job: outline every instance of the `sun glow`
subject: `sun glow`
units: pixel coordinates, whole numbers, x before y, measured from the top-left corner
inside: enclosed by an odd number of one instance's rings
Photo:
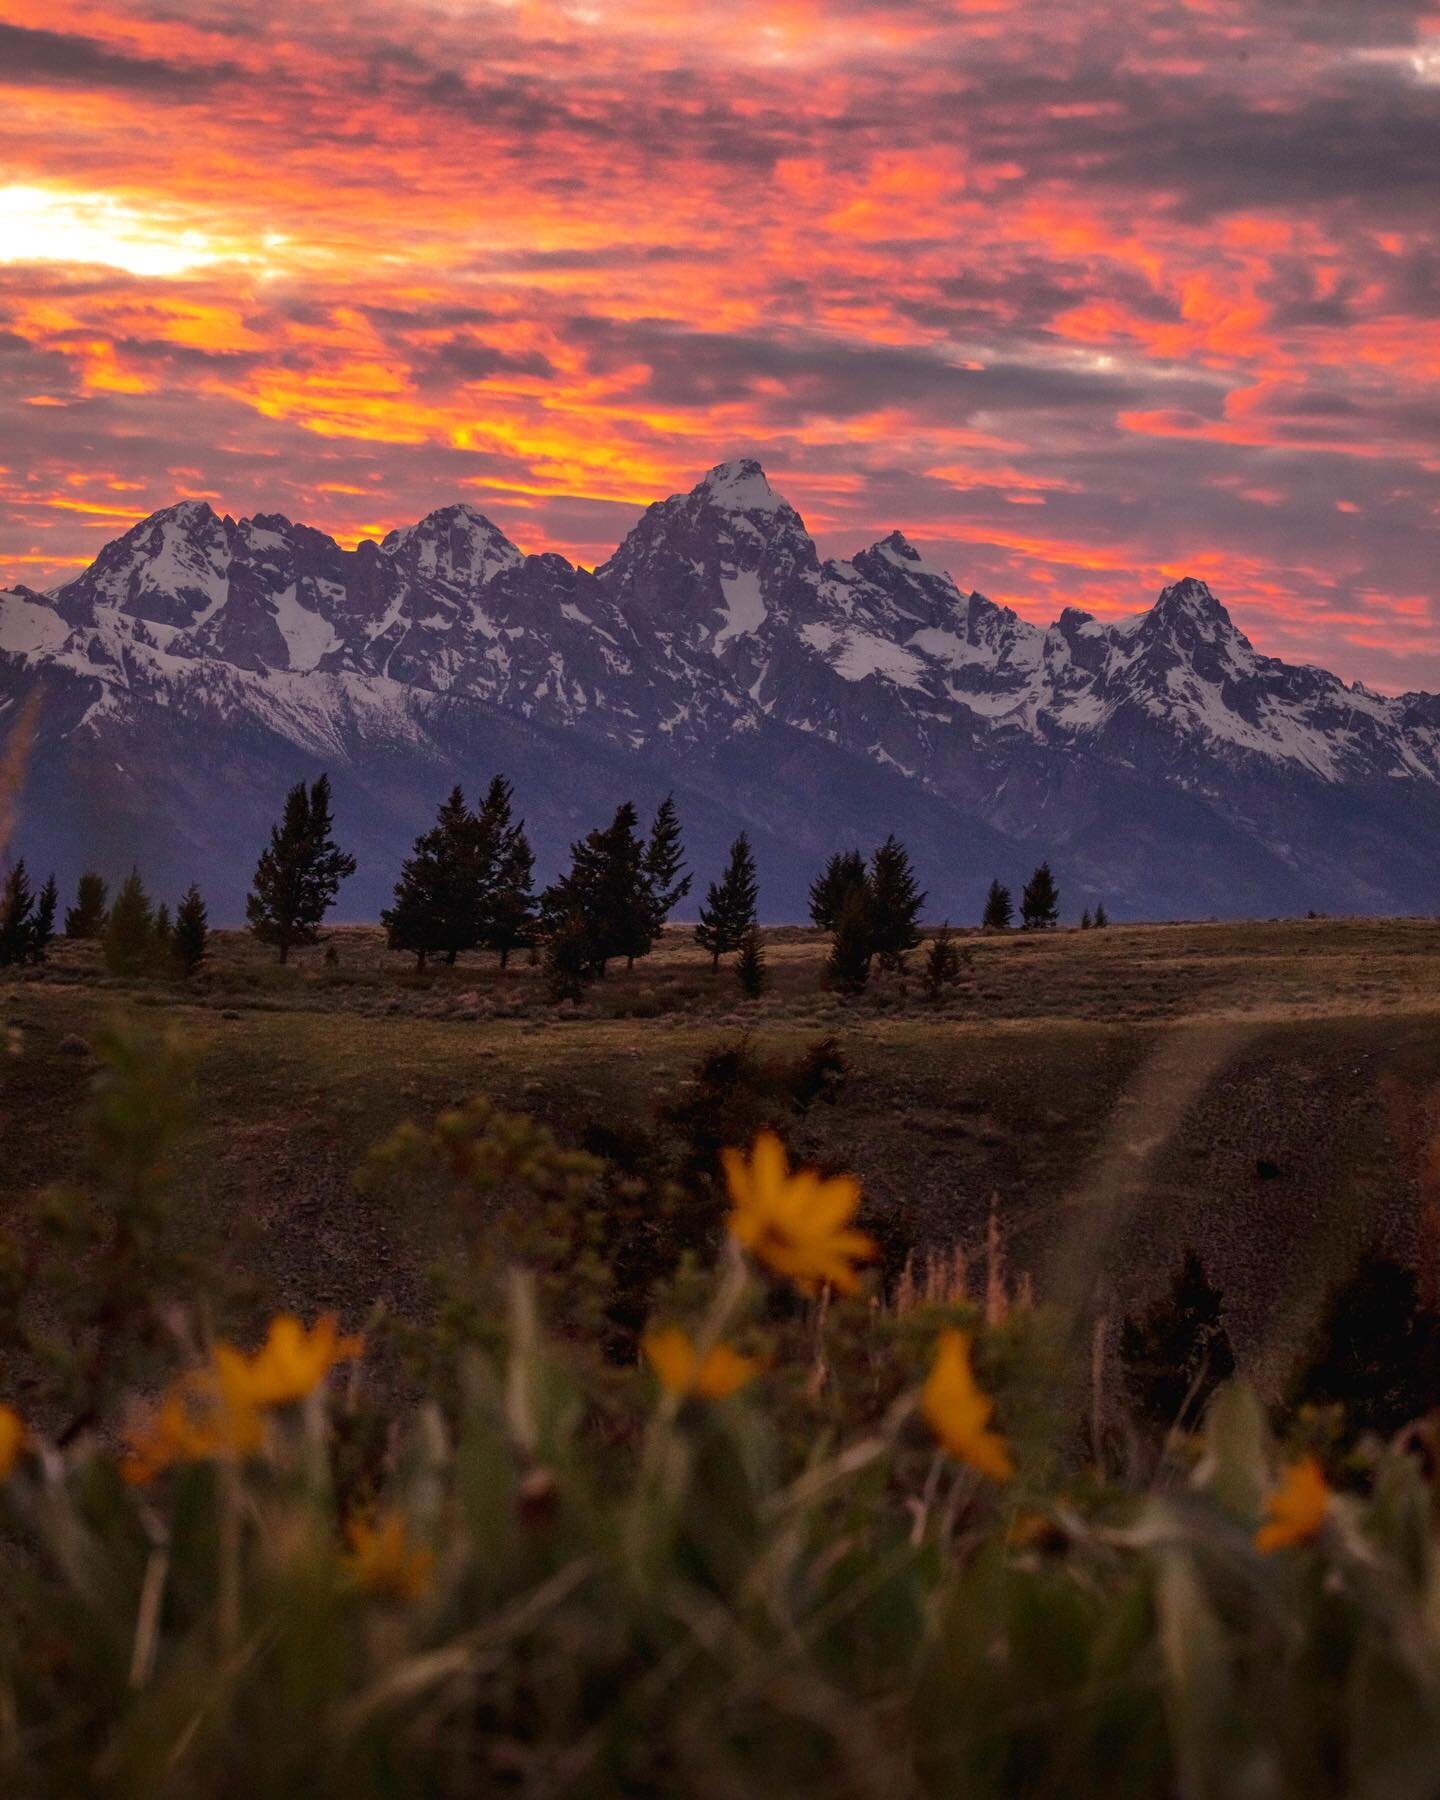
[[[146,214],[111,195],[14,185],[0,188],[0,262],[13,263],[101,265],[146,278],[175,278],[235,257],[234,247],[221,245],[206,234],[157,214]]]

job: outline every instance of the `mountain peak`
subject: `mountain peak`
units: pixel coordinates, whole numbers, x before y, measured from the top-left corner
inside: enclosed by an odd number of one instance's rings
[[[727,511],[776,513],[786,507],[786,502],[773,490],[759,461],[752,458],[742,458],[715,465],[697,486],[696,493],[704,496],[710,503]]]
[[[413,525],[390,531],[381,542],[381,551],[386,556],[414,562],[420,573],[463,585],[484,585],[505,569],[518,567],[524,560],[521,552],[488,517],[467,502],[457,502],[433,511]]]

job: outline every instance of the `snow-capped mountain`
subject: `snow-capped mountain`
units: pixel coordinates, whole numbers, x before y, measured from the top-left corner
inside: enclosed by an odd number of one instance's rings
[[[0,692],[9,707],[38,680],[46,694],[19,846],[36,866],[147,866],[158,885],[202,878],[222,915],[235,914],[264,828],[287,782],[327,766],[363,870],[346,894],[352,916],[376,912],[408,843],[453,780],[476,786],[501,767],[516,781],[547,867],[621,796],[679,795],[702,876],[742,825],[760,846],[770,917],[798,917],[812,866],[833,847],[898,831],[911,842],[937,912],[968,918],[992,873],[1015,879],[1048,854],[1075,908],[1102,897],[1115,916],[1325,909],[1435,910],[1440,839],[1440,700],[1419,694],[1394,699],[1258,654],[1204,583],[1183,580],[1118,625],[1070,608],[1046,631],[955,583],[896,532],[845,561],[821,560],[802,520],[753,460],[722,463],[689,492],[651,505],[609,560],[590,573],[554,555],[527,556],[475,508],[453,505],[355,550],[274,514],[236,521],[190,500],[155,514],[106,547],[83,575],[44,595],[22,588],[0,595]]]

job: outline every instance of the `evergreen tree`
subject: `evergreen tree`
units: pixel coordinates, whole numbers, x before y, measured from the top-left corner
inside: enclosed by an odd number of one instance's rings
[[[434,826],[417,838],[411,855],[402,865],[392,907],[381,913],[391,949],[414,951],[422,971],[430,954],[445,954],[452,963],[459,951],[473,947],[479,940],[483,894],[487,879],[478,823],[465,804],[462,789],[457,785],[438,809]]]
[[[59,896],[56,878],[52,872],[42,888],[37,902],[30,953],[32,961],[41,962],[46,959],[50,945],[56,934],[56,920],[59,903]]]
[[[961,954],[954,942],[947,920],[932,939],[925,961],[922,979],[925,992],[929,999],[938,1003],[959,982],[963,967]]]
[[[720,880],[710,884],[695,932],[696,941],[712,955],[712,972],[718,972],[721,955],[739,948],[756,924],[758,885],[755,861],[746,834],[742,832],[733,842],[726,868]]]
[[[833,853],[809,889],[810,915],[815,925],[822,930],[834,931],[847,894],[853,887],[863,887],[867,879],[866,865],[860,850]]]
[[[1128,1391],[1138,1417],[1158,1433],[1190,1428],[1199,1421],[1214,1391],[1235,1373],[1234,1353],[1223,1321],[1223,1295],[1209,1281],[1197,1253],[1188,1249],[1168,1291],[1140,1317],[1127,1317],[1121,1327],[1119,1352]]]
[[[1107,927],[1109,922],[1105,907],[1102,902],[1096,906],[1093,918],[1093,927],[1097,929],[1103,929]]]
[[[987,894],[982,920],[982,927],[993,930],[1009,930],[1013,924],[1014,912],[1011,890],[997,879],[993,879]]]
[[[917,921],[927,895],[918,888],[908,854],[892,833],[872,856],[869,874],[869,911],[873,952],[883,968],[896,969],[902,967],[905,954],[920,942]]]
[[[1058,923],[1059,897],[1048,862],[1041,862],[1022,891],[1021,914],[1023,928],[1029,930],[1053,928]]]
[[[14,966],[30,959],[34,930],[34,912],[35,900],[24,860],[19,858],[10,871],[0,892],[0,967]]]
[[[769,985],[769,973],[766,966],[764,950],[758,927],[752,925],[741,942],[735,966],[736,977],[743,994],[750,999],[759,999]]]
[[[1342,1405],[1349,1437],[1370,1430],[1387,1438],[1436,1407],[1440,1369],[1440,1319],[1422,1304],[1415,1273],[1373,1244],[1365,1250],[1351,1276],[1330,1291],[1306,1359],[1291,1380],[1290,1405]]]
[[[198,970],[205,958],[208,947],[208,913],[198,886],[192,883],[180,900],[176,914],[172,942],[174,958],[181,973],[188,978]]]
[[[847,992],[858,992],[868,982],[873,954],[873,934],[870,913],[868,885],[851,885],[844,898],[836,923],[826,967],[826,977],[830,985]]]
[[[541,896],[541,916],[548,936],[562,930],[583,930],[588,946],[588,970],[592,976],[604,978],[609,959],[622,955],[630,959],[648,952],[653,942],[653,909],[644,867],[645,848],[637,833],[637,812],[632,803],[620,805],[609,827],[596,830],[572,846],[570,870]]]
[[[103,941],[103,954],[107,969],[114,975],[137,976],[151,966],[155,947],[155,918],[149,898],[137,870],[133,869],[119,889],[110,911]]]
[[[333,839],[328,777],[322,774],[308,791],[303,780],[288,792],[281,821],[273,828],[269,844],[260,856],[246,910],[252,932],[263,942],[275,945],[282,965],[294,945],[315,943],[324,914],[333,906],[341,882],[355,873],[355,858],[339,849]]]
[[[667,796],[656,812],[645,851],[644,870],[650,901],[652,937],[658,939],[672,910],[690,891],[694,877],[684,868],[684,850],[677,808],[672,794]]]
[[[595,972],[592,935],[588,923],[579,911],[552,920],[547,930],[544,954],[544,972],[548,989],[553,999],[578,1001]]]
[[[1080,922],[1080,930],[1085,931],[1092,929],[1092,918],[1090,910],[1087,907],[1082,914]]]
[[[498,952],[501,969],[507,967],[511,951],[534,944],[537,925],[537,904],[534,892],[534,853],[525,834],[523,821],[513,821],[513,787],[499,774],[492,781],[479,815],[481,845],[490,865],[483,905],[481,944]]]
[[[157,973],[170,973],[174,964],[173,923],[168,905],[162,902],[156,907],[152,923],[152,936],[150,962]]]
[[[108,893],[107,885],[99,874],[89,871],[79,877],[75,904],[66,911],[64,923],[65,936],[70,939],[93,939],[101,936],[106,925]]]

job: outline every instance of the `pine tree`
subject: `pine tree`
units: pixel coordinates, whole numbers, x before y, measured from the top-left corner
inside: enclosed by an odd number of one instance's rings
[[[851,885],[844,897],[836,923],[826,967],[826,977],[830,985],[847,992],[857,992],[868,983],[873,952],[873,937],[867,884]]]
[[[872,856],[869,874],[869,910],[872,950],[882,967],[894,970],[902,967],[905,954],[921,941],[917,921],[927,895],[918,888],[908,854],[892,833]]]
[[[691,890],[693,877],[684,867],[684,850],[677,808],[672,793],[660,805],[653,820],[644,858],[644,872],[650,899],[652,936],[658,939],[672,910]]]
[[[608,828],[597,829],[571,847],[571,869],[541,895],[541,921],[548,937],[563,929],[584,931],[588,945],[588,969],[591,976],[604,978],[609,959],[623,955],[629,960],[648,952],[653,942],[653,911],[644,869],[645,848],[637,833],[638,813],[631,802],[621,804]]]
[[[56,920],[59,904],[59,896],[56,878],[52,872],[42,888],[38,899],[33,927],[30,954],[32,961],[41,962],[46,959],[50,945],[56,934]]]
[[[1013,926],[1014,912],[1011,890],[997,879],[993,879],[987,894],[982,920],[983,927],[992,930],[1008,930]]]
[[[24,860],[19,858],[10,871],[0,892],[0,967],[14,966],[29,960],[33,941],[35,900]]]
[[[1119,1353],[1131,1401],[1139,1417],[1158,1433],[1190,1428],[1201,1418],[1214,1391],[1235,1373],[1234,1353],[1223,1320],[1223,1295],[1209,1281],[1198,1254],[1188,1249],[1168,1291],[1140,1317],[1127,1317],[1121,1327]]]
[[[830,931],[835,929],[844,900],[853,887],[863,887],[867,879],[866,863],[860,851],[856,850],[833,853],[809,889],[810,917],[819,929]]]
[[[181,974],[188,978],[198,970],[205,958],[208,947],[208,913],[198,886],[192,883],[180,900],[176,914],[172,941],[174,958]]]
[[[1085,931],[1092,929],[1093,920],[1090,910],[1087,907],[1082,913],[1080,924],[1080,930]]]
[[[107,969],[114,975],[134,976],[144,972],[151,964],[155,946],[154,915],[149,898],[137,870],[133,870],[122,884],[111,907],[103,942],[103,954]]]
[[[152,922],[150,961],[152,969],[158,974],[168,974],[174,970],[174,947],[173,924],[168,905],[162,902],[156,907]]]
[[[1093,929],[1103,929],[1108,927],[1109,922],[1105,906],[1101,903],[1096,906],[1093,918]]]
[[[277,946],[280,963],[284,964],[293,945],[315,943],[324,914],[333,906],[341,882],[355,873],[355,857],[340,850],[333,840],[328,777],[322,774],[307,792],[303,780],[288,792],[281,822],[273,827],[269,844],[260,856],[246,910],[252,932],[262,941]]]
[[[1048,862],[1043,862],[1036,869],[1022,892],[1021,913],[1023,929],[1029,930],[1053,928],[1058,923],[1059,897]]]
[[[87,872],[80,876],[74,905],[66,911],[64,925],[65,936],[69,939],[94,939],[102,936],[107,918],[108,888],[99,873]]]
[[[766,964],[764,950],[758,927],[752,925],[741,942],[735,966],[736,977],[743,994],[750,999],[759,999],[769,985],[769,974]]]
[[[537,904],[534,892],[534,854],[524,831],[524,823],[513,819],[513,787],[499,774],[492,781],[479,815],[481,845],[491,864],[484,897],[480,942],[498,953],[502,970],[507,966],[511,951],[534,944],[537,926]]]
[[[461,788],[457,785],[437,810],[435,826],[417,838],[410,857],[402,865],[392,907],[381,913],[390,948],[416,952],[418,969],[423,969],[429,954],[445,954],[452,963],[460,950],[472,948],[479,940],[484,889],[488,880],[477,821],[467,808]]]
[[[577,911],[553,920],[547,929],[544,954],[544,973],[549,992],[555,1000],[578,1001],[595,972],[592,936],[585,918]]]
[[[932,939],[925,961],[922,979],[925,992],[930,1001],[939,1002],[959,982],[963,967],[962,956],[955,943],[947,920]]]
[[[696,941],[712,955],[712,972],[718,972],[721,956],[740,947],[756,923],[758,884],[755,860],[746,834],[742,832],[732,843],[726,868],[720,880],[710,884],[695,932]]]

